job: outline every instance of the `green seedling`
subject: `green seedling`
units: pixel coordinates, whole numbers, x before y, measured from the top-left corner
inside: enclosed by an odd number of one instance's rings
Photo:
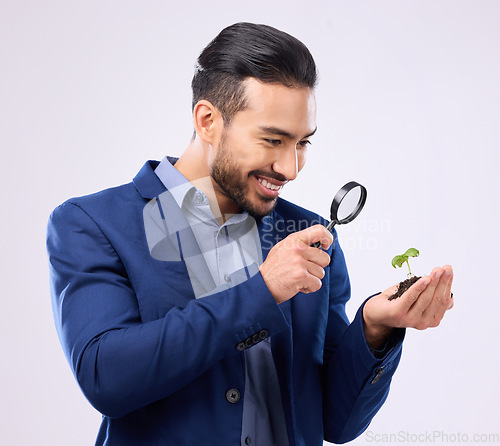
[[[394,268],[398,267],[402,267],[403,263],[407,262],[406,263],[408,267],[409,272],[409,276],[412,277],[413,275],[411,271],[410,266],[408,260],[411,257],[417,257],[419,256],[419,252],[417,249],[413,248],[409,248],[404,254],[395,256],[392,260],[392,265]]]

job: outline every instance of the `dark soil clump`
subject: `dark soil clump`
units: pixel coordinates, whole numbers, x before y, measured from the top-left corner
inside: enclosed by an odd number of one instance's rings
[[[417,280],[421,278],[421,276],[412,276],[412,277],[405,280],[399,283],[396,293],[389,297],[388,300],[392,300],[402,296],[403,293],[411,287]]]

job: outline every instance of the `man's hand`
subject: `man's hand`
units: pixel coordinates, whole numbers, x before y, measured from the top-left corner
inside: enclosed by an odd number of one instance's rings
[[[396,291],[396,285],[373,297],[367,301],[363,309],[363,314],[365,334],[368,343],[375,348],[381,348],[393,328],[414,328],[421,330],[438,326],[446,311],[453,307],[453,300],[451,296],[451,288],[453,277],[453,271],[451,265],[446,265],[441,268],[434,268],[429,276],[422,277],[407,290],[401,297],[389,301],[388,297]]]
[[[260,267],[261,274],[267,286],[277,303],[281,303],[293,297],[299,292],[310,293],[319,290],[322,284],[321,279],[325,276],[324,268],[330,263],[330,256],[320,249],[309,246],[315,242],[320,242],[323,249],[328,249],[333,241],[333,235],[323,226],[318,224],[290,235],[275,245],[270,251],[265,261]]]

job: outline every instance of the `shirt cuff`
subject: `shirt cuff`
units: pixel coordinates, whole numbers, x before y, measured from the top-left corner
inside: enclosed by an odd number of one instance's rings
[[[405,329],[401,328],[394,328],[389,337],[386,341],[384,345],[381,349],[376,349],[370,345],[368,341],[366,342],[370,351],[376,359],[380,360],[384,359],[389,352],[397,345],[403,340],[404,336]]]

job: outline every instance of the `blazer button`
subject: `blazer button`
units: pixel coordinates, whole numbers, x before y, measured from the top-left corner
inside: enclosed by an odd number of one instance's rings
[[[245,342],[246,347],[249,348],[253,346],[254,344],[252,338],[253,337],[250,337],[246,339]]]
[[[261,340],[263,340],[269,336],[269,334],[268,330],[264,329],[263,329],[258,333]]]
[[[246,349],[246,346],[244,342],[241,342],[236,345],[236,349],[241,352],[242,351]]]
[[[260,334],[261,333],[257,333],[252,336],[252,341],[254,345],[260,342],[261,341]]]
[[[226,399],[229,403],[233,404],[237,403],[240,399],[240,392],[236,389],[232,388],[234,389],[229,389],[226,393]]]

